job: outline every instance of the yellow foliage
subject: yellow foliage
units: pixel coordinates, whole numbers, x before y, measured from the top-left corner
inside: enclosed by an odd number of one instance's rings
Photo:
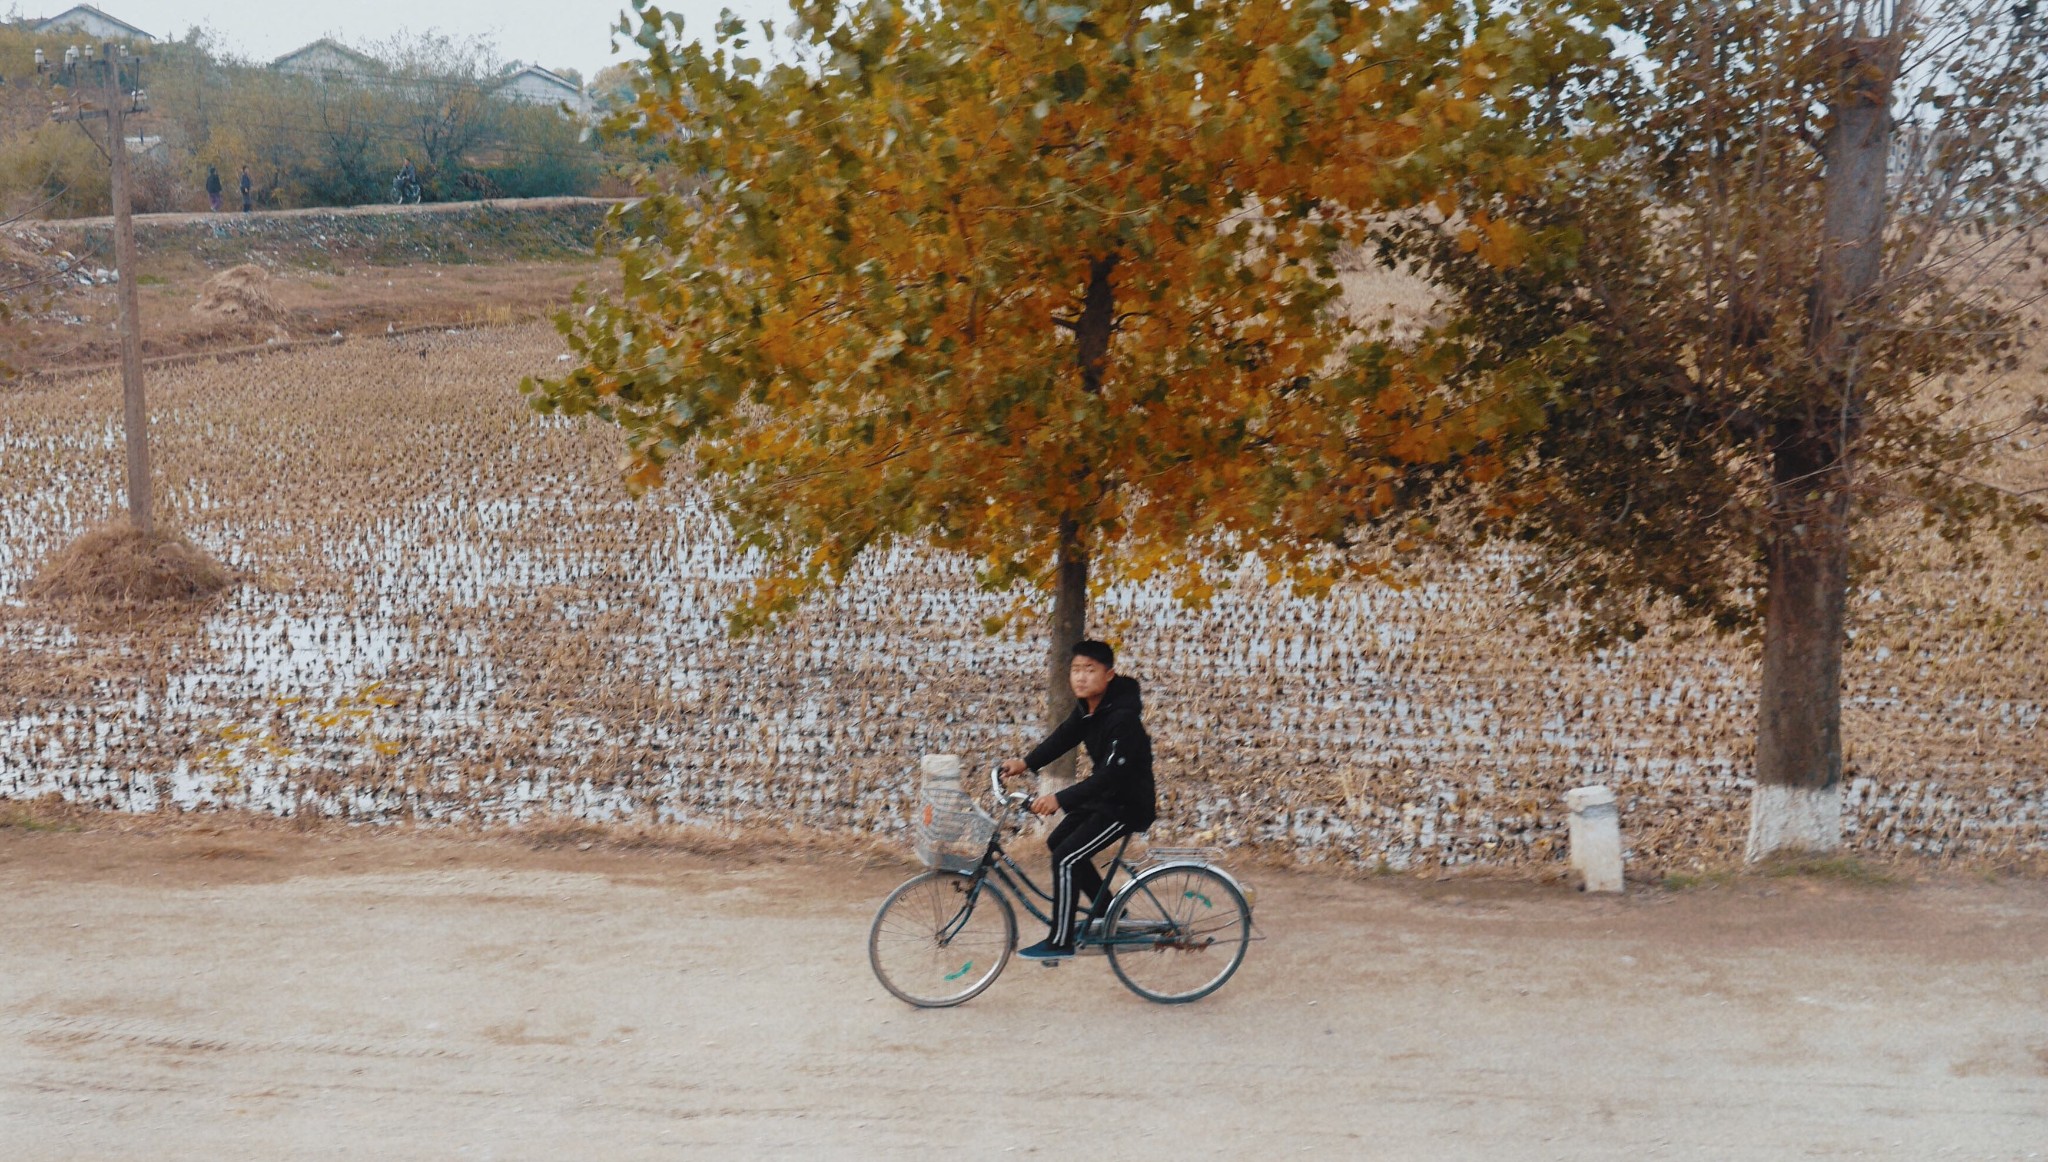
[[[665,460],[686,450],[743,541],[765,552],[778,573],[758,587],[742,623],[785,610],[875,548],[908,537],[974,555],[991,586],[1050,585],[1062,553],[1085,553],[1095,586],[1163,570],[1181,574],[1183,600],[1206,601],[1199,561],[1254,549],[1306,578],[1346,572],[1345,528],[1393,507],[1392,475],[1453,461],[1514,417],[1428,407],[1429,382],[1392,351],[1370,356],[1352,323],[1332,313],[1342,291],[1335,264],[1378,213],[1426,200],[1453,209],[1429,174],[1453,140],[1485,114],[1488,87],[1531,68],[1499,29],[1462,31],[1450,3],[1333,5],[1231,0],[1198,8],[947,4],[925,15],[886,2],[801,9],[800,68],[751,61],[737,21],[710,48],[684,41],[649,8],[636,41],[650,52],[631,105],[612,126],[668,143],[670,166],[650,176],[646,200],[615,216],[624,291],[561,320],[581,367],[529,388],[541,410],[596,414],[626,430],[625,485],[636,493],[660,484]],[[1522,235],[1506,221],[1475,225],[1474,246],[1512,262]]]

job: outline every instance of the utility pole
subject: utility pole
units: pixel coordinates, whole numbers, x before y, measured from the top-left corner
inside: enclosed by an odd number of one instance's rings
[[[46,62],[40,49],[36,53],[38,71],[51,74],[69,91],[69,104],[52,110],[54,120],[78,122],[83,131],[86,121],[104,119],[108,128],[106,153],[110,167],[123,391],[127,504],[134,527],[146,536],[154,534],[148,418],[144,388],[138,288],[137,247],[133,225],[128,151],[125,139],[127,114],[145,110],[146,94],[140,84],[140,59],[110,41],[99,46],[98,55],[71,46],[60,65]]]

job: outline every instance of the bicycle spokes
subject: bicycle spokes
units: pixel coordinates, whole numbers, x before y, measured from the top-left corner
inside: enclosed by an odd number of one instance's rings
[[[869,934],[869,960],[879,980],[893,995],[913,1005],[937,1008],[961,1003],[985,989],[1007,962],[1016,937],[1015,919],[1007,900],[997,891],[981,891],[966,874],[936,870],[914,877],[896,889],[878,911]]]
[[[1109,918],[1107,950],[1114,970],[1127,986],[1148,999],[1165,1003],[1181,1003],[1199,998],[1221,986],[1241,963],[1250,933],[1249,908],[1231,882],[1215,870],[1199,865],[1170,865],[1144,873],[1121,897]]]

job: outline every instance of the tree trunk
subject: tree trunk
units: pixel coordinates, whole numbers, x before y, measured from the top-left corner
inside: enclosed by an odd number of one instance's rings
[[[1085,637],[1087,596],[1088,556],[1078,534],[1078,523],[1069,519],[1062,522],[1053,614],[1049,628],[1047,686],[1047,724],[1049,729],[1065,719],[1076,703],[1068,677],[1073,645]],[[1041,771],[1041,791],[1053,791],[1071,784],[1075,779],[1076,755],[1069,753]]]
[[[1112,276],[1118,260],[1113,255],[1090,261],[1090,283],[1085,293],[1082,312],[1075,322],[1077,361],[1082,378],[1083,389],[1090,394],[1100,395],[1114,323],[1114,296]]]
[[[1888,109],[1898,61],[1897,28],[1890,38],[1846,37],[1832,44],[1843,77],[1823,155],[1825,187],[1820,259],[1807,336],[1812,388],[1801,414],[1782,419],[1771,432],[1771,524],[1764,544],[1767,566],[1755,789],[1746,858],[1752,861],[1782,850],[1828,851],[1840,846],[1841,674],[1845,635],[1853,455],[1864,424],[1864,400],[1858,360],[1863,324],[1881,270],[1886,174],[1892,127]]]
[[[1841,713],[1840,689],[1848,565],[1846,483],[1833,442],[1809,439],[1782,446],[1774,457],[1775,508],[1767,555],[1763,658],[1756,757],[1756,781],[1746,855],[1752,861],[1780,850],[1829,851],[1840,841]]]
[[[1049,629],[1047,687],[1047,728],[1058,725],[1071,711],[1075,701],[1068,678],[1073,646],[1086,636],[1089,561],[1078,517],[1069,514],[1060,523],[1053,613]],[[1113,272],[1118,259],[1113,255],[1090,260],[1090,278],[1079,317],[1074,321],[1078,366],[1084,392],[1100,394],[1114,322]],[[1045,768],[1041,775],[1041,790],[1054,790],[1073,783],[1077,758],[1071,753]]]

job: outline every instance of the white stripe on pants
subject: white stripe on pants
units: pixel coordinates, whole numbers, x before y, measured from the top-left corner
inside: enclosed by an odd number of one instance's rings
[[[1057,947],[1070,947],[1074,942],[1074,870],[1077,863],[1091,857],[1124,834],[1127,829],[1121,821],[1108,820],[1095,834],[1063,856],[1055,854],[1053,861],[1053,879],[1054,917],[1049,942]]]

